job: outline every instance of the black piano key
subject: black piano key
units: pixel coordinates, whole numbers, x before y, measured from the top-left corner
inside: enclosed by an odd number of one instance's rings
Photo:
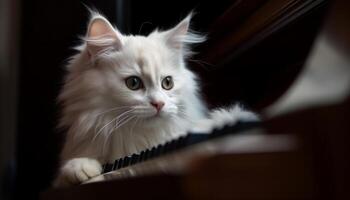
[[[131,157],[129,156],[125,157],[124,156],[123,162],[123,166],[121,167],[125,167],[129,166],[129,161],[130,163]]]
[[[247,121],[243,122],[238,126],[242,129],[246,129],[253,128],[257,127],[261,125],[261,122],[260,121],[256,121],[252,120],[253,121]]]
[[[141,162],[145,160],[145,151],[141,151],[140,154],[139,162]]]
[[[260,125],[260,121],[238,121],[235,125],[231,126],[232,125],[227,125],[221,128],[215,128],[210,134],[202,133],[189,133],[185,136],[179,138],[165,143],[152,148],[140,152],[140,154],[133,154],[132,156],[121,158],[117,160],[112,164],[107,164],[103,165],[103,172],[105,173],[117,169],[144,161],[145,161],[151,158],[157,157],[182,148],[204,141],[224,135],[233,134],[247,129],[256,127]]]
[[[152,158],[156,157],[156,147],[153,147],[150,151],[150,158]]]
[[[115,160],[113,166],[113,170],[116,170],[118,166],[118,160],[119,159]]]
[[[177,141],[177,148],[181,148],[185,146],[186,142],[186,138],[188,137],[185,136],[181,136]]]
[[[162,155],[164,152],[164,144],[160,144],[162,145],[158,145],[157,149],[156,152],[157,150],[157,155]]]
[[[206,140],[208,138],[208,134],[195,133],[191,133],[184,139],[186,140],[182,143],[185,143],[182,145],[187,146],[192,145]]]
[[[176,151],[178,148],[179,139],[175,140],[174,139],[171,143],[173,144],[171,144],[172,150],[170,151]]]
[[[160,145],[157,145],[154,149],[152,154],[154,158],[155,157],[159,156],[159,151]]]
[[[112,171],[113,167],[113,164],[109,164],[107,169],[108,171]]]
[[[166,142],[164,145],[163,149],[162,154],[165,154],[169,152],[170,146],[170,142]]]
[[[165,145],[165,152],[163,153],[169,153],[173,150],[174,144],[174,139],[173,141],[167,142]]]
[[[108,163],[104,165],[104,170],[103,168],[104,173],[106,173],[112,171],[113,165],[113,164]]]
[[[133,165],[131,164],[136,164],[138,162],[139,156],[138,154],[133,154],[131,157],[131,158],[130,164]]]
[[[232,126],[225,126],[221,128],[214,128],[208,138],[210,139],[219,137],[223,135],[229,134],[234,132],[234,130],[232,130]]]
[[[220,128],[214,128],[211,133],[212,138],[215,138],[220,136],[224,133],[220,130],[223,130]]]
[[[176,140],[171,140],[173,141],[170,141],[168,149],[169,153],[170,152],[174,151],[176,146]]]
[[[137,153],[138,157],[137,155],[137,162],[136,163],[142,162],[141,155],[141,151],[138,155]]]
[[[172,152],[174,149],[174,143],[175,143],[173,139],[172,141],[171,141],[168,143],[167,152],[168,153]]]
[[[103,164],[102,167],[102,173],[106,173],[106,165],[108,164]]]
[[[150,157],[150,151],[151,150],[147,149],[144,154],[144,161],[149,159]]]
[[[119,158],[121,159],[118,159],[118,162],[117,169],[120,169],[123,165],[123,158]]]
[[[173,142],[172,140],[170,144],[171,146],[171,152],[175,150],[176,150],[177,144],[177,140],[173,140]]]

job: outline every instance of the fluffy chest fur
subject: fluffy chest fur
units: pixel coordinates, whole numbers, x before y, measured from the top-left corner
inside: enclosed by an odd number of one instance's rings
[[[130,123],[130,126],[122,128],[121,130],[115,130],[111,139],[111,145],[109,146],[110,150],[108,156],[108,161],[112,162],[117,158],[121,157],[150,148],[159,144],[162,144],[174,138],[176,138],[186,133],[190,126],[189,122],[182,119],[172,121],[171,123],[164,123],[158,126],[150,126],[148,125],[144,126],[136,120]]]

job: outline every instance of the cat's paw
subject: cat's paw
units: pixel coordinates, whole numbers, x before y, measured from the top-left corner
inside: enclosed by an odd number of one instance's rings
[[[60,170],[59,174],[57,178],[54,183],[55,188],[56,187],[63,187],[72,185],[79,184],[93,177],[100,175],[102,171],[102,167],[99,161],[89,158],[73,158],[75,159],[68,160],[63,166]]]

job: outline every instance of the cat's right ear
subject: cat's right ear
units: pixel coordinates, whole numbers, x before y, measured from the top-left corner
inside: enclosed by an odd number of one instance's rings
[[[92,16],[89,23],[86,36],[85,39],[89,55],[93,58],[103,53],[105,53],[109,51],[115,51],[119,50],[122,46],[122,35],[118,30],[114,29],[107,19],[99,14],[95,13],[92,13]]]

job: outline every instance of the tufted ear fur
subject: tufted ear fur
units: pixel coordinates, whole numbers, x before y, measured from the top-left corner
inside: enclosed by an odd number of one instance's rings
[[[113,27],[106,18],[99,14],[95,12],[92,12],[90,21],[89,23],[85,40],[86,41],[87,49],[89,53],[89,55],[93,58],[103,53],[105,53],[109,51],[113,51],[118,50],[123,47],[122,46],[122,34],[117,30],[113,28]]]
[[[190,29],[190,22],[192,17],[192,13],[189,14],[189,15],[174,27],[162,33],[165,40],[168,45],[172,48],[179,50],[185,50],[184,54],[186,55],[186,53],[190,53],[188,45],[196,43],[201,43],[205,41],[205,36],[193,33]]]

